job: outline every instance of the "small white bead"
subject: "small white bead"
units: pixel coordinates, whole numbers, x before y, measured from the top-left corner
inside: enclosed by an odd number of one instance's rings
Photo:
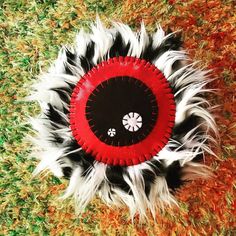
[[[113,128],[109,128],[109,129],[107,133],[110,137],[114,137],[116,134],[116,130]]]

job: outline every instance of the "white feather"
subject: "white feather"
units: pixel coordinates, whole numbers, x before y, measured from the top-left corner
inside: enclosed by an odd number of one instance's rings
[[[113,41],[113,38],[111,33],[107,30],[106,30],[102,24],[102,23],[99,18],[97,18],[96,25],[92,25],[91,30],[92,30],[91,39],[95,44],[95,50],[93,59],[93,63],[96,65],[98,61],[105,60],[109,59],[108,58],[104,58],[105,55],[107,55],[107,53],[112,45]]]
[[[163,42],[165,38],[165,33],[160,24],[157,25],[157,29],[156,31],[153,35],[152,37],[153,39],[153,48],[156,48],[161,45],[162,41]]]
[[[171,51],[164,52],[158,59],[153,62],[156,67],[160,70],[162,71],[166,78],[168,78],[173,72],[172,66],[174,62],[178,61],[185,60],[187,59],[186,54],[184,51],[177,51],[169,50]]]
[[[36,168],[33,173],[33,175],[36,175],[45,170],[50,169],[53,173],[54,175],[58,177],[62,177],[63,175],[61,165],[56,161],[61,157],[62,157],[65,150],[66,149],[62,148],[51,147],[51,148],[45,151],[39,152],[38,155],[39,156],[41,160],[37,167]]]
[[[76,210],[78,213],[82,212],[95,195],[99,187],[104,179],[105,179],[106,165],[102,163],[96,162],[95,162],[93,167],[91,167],[91,170],[88,175],[85,176],[83,182],[77,181],[81,184],[76,186],[76,191],[75,189],[74,195],[76,202]]]

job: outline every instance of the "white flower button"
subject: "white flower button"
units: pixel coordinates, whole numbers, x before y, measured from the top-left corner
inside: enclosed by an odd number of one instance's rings
[[[133,112],[131,112],[127,114],[123,117],[122,121],[122,125],[123,124],[125,128],[131,132],[135,132],[139,130],[142,126],[142,118],[139,113]]]

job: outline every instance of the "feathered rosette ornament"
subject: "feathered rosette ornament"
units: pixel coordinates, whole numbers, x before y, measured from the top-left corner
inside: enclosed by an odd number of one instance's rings
[[[140,32],[133,32],[128,25],[114,22],[113,28],[106,29],[99,20],[91,28],[91,33],[86,33],[82,30],[78,33],[74,47],[62,47],[57,59],[47,73],[42,74],[37,82],[33,87],[35,92],[29,98],[38,101],[41,107],[41,114],[36,118],[31,118],[31,124],[37,132],[37,136],[33,138],[40,162],[34,173],[37,174],[48,169],[57,177],[65,177],[69,179],[69,185],[63,197],[75,196],[78,212],[82,211],[97,193],[107,205],[119,205],[126,204],[129,208],[132,219],[136,213],[143,217],[149,209],[154,217],[157,208],[162,208],[167,204],[177,203],[173,196],[174,190],[186,181],[199,177],[207,177],[210,172],[207,167],[199,162],[204,156],[205,151],[212,154],[209,144],[214,139],[210,136],[211,130],[216,131],[214,119],[207,109],[211,107],[203,95],[210,90],[204,87],[209,81],[206,71],[195,68],[194,63],[190,63],[186,53],[182,49],[180,36],[175,33],[167,33],[159,26],[154,34],[149,35],[142,24]]]

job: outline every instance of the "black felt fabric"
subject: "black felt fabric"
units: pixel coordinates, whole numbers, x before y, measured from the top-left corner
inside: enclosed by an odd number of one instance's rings
[[[158,107],[156,99],[151,90],[141,81],[130,77],[125,76],[123,77],[116,77],[105,81],[98,86],[91,94],[88,100],[86,108],[86,116],[92,130],[101,141],[112,146],[128,146],[137,143],[145,138],[150,133],[154,126],[157,119]],[[142,118],[142,127],[136,131],[130,131],[125,128],[122,122],[123,117],[131,112],[138,113]],[[116,131],[115,137],[110,137],[108,134],[108,130],[113,127]]]

